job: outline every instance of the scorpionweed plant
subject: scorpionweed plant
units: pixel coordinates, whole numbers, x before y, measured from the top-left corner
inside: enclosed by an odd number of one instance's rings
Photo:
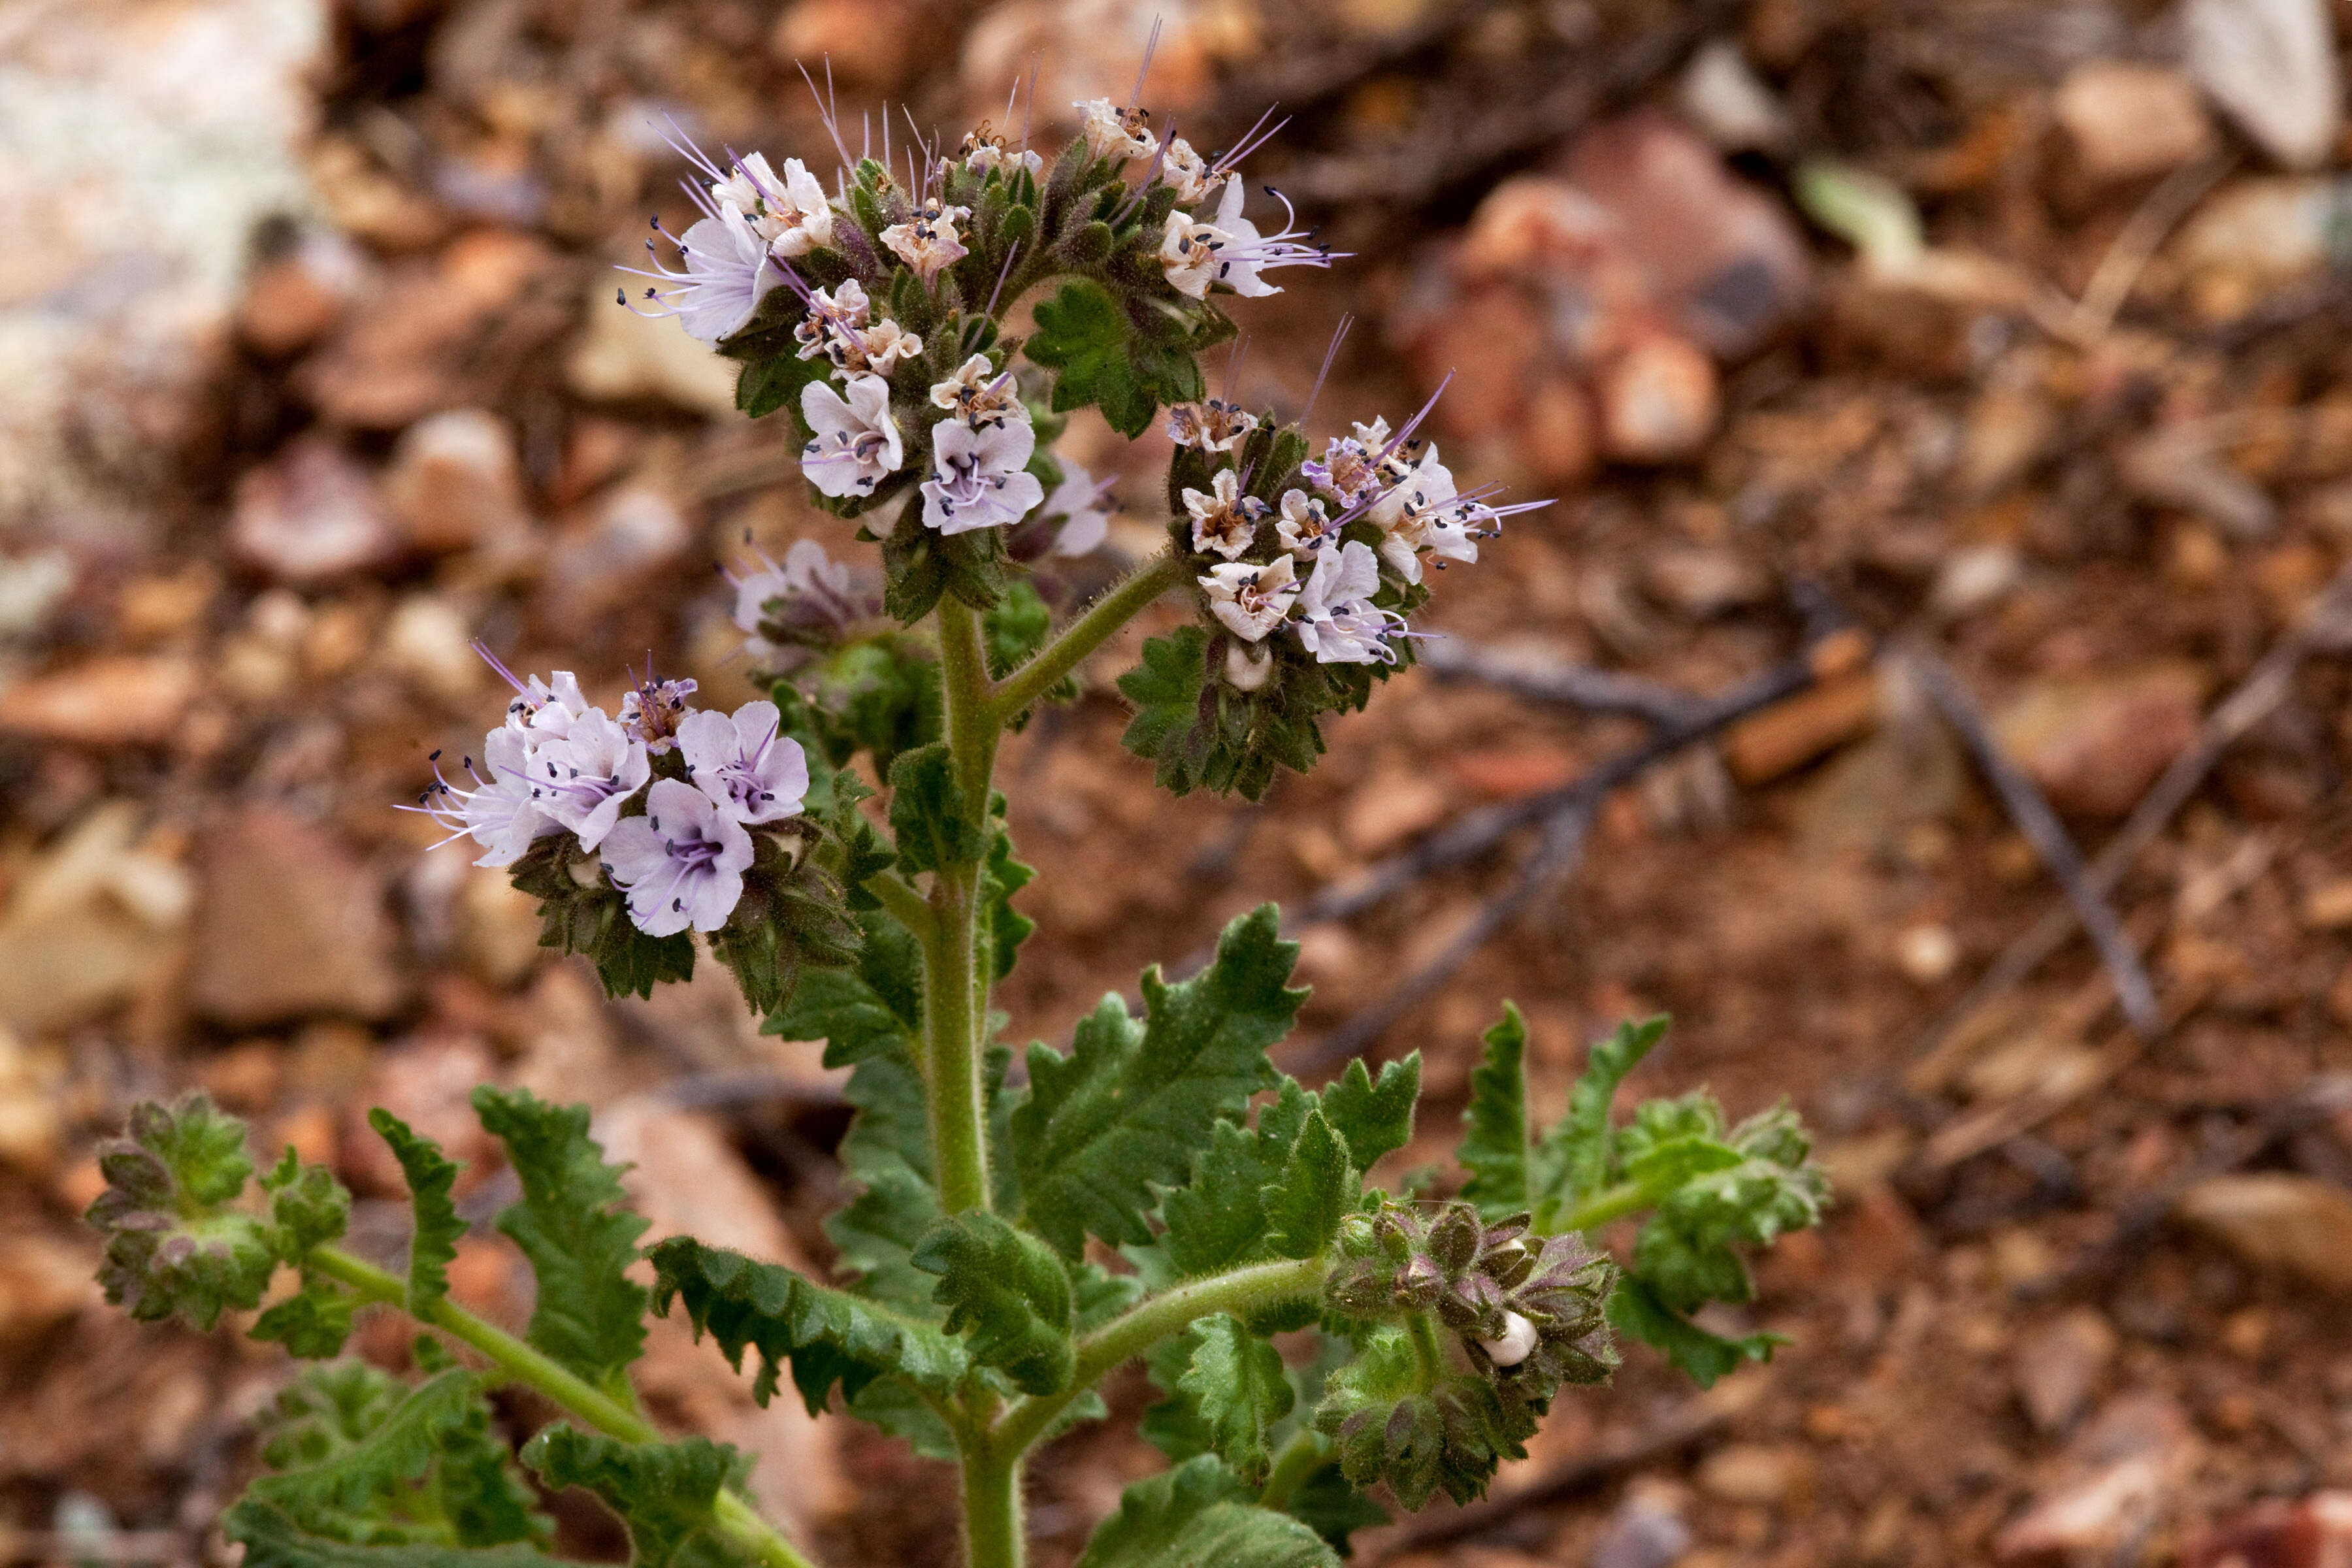
[[[880,570],[835,562],[808,541],[739,579],[737,617],[772,695],[729,713],[694,708],[694,683],[644,679],[609,715],[566,673],[526,679],[457,784],[438,783],[420,805],[541,901],[545,945],[586,955],[614,995],[688,977],[701,952],[731,971],[770,1034],[824,1041],[857,1114],[840,1149],[854,1197],[829,1223],[839,1261],[832,1282],[678,1237],[648,1248],[580,1108],[486,1086],[473,1099],[522,1194],[495,1222],[535,1270],[538,1304],[520,1338],[450,1300],[457,1166],[386,1110],[372,1114],[413,1190],[415,1231],[399,1273],[344,1249],[348,1193],[291,1151],[256,1183],[242,1126],[201,1098],[143,1107],[103,1156],[106,1289],[141,1320],[257,1311],[250,1333],[316,1362],[268,1415],[258,1478],[223,1521],[249,1568],[538,1568],[552,1536],[537,1487],[590,1489],[620,1516],[646,1568],[808,1562],[747,1500],[747,1458],[723,1444],[660,1435],[631,1386],[646,1312],[682,1310],[771,1396],[846,1411],[959,1466],[971,1568],[1022,1563],[1024,1457],[1055,1435],[1105,1416],[1100,1381],[1139,1357],[1162,1396],[1142,1421],[1173,1468],[1133,1486],[1086,1549],[1085,1566],[1332,1563],[1384,1507],[1478,1496],[1566,1387],[1608,1377],[1621,1333],[1657,1347],[1703,1384],[1769,1352],[1770,1337],[1719,1338],[1691,1314],[1753,1293],[1740,1250],[1816,1221],[1825,1185],[1785,1107],[1733,1126],[1703,1091],[1612,1117],[1612,1094],[1664,1026],[1629,1023],[1599,1046],[1558,1123],[1531,1122],[1515,1010],[1486,1036],[1450,1201],[1366,1187],[1365,1173],[1412,1138],[1420,1055],[1307,1089],[1270,1061],[1303,1002],[1272,907],[1234,920],[1204,971],[1175,983],[1147,971],[1139,1017],[1114,994],[1077,1023],[1068,1052],[1032,1044],[1019,1076],[988,1002],[1032,929],[1013,900],[1026,881],[991,778],[998,742],[1146,605],[1181,593],[1195,612],[1118,682],[1136,711],[1124,739],[1168,788],[1261,794],[1277,771],[1314,764],[1321,714],[1354,709],[1403,664],[1433,563],[1474,561],[1509,508],[1457,489],[1433,449],[1376,419],[1314,447],[1302,425],[1205,395],[1200,353],[1234,332],[1226,300],[1274,292],[1265,273],[1331,259],[1298,235],[1252,222],[1234,151],[1211,162],[1132,109],[1098,100],[1055,162],[982,130],[957,151],[842,160],[830,193],[796,160],[694,157],[701,213],[635,300],[740,362],[742,411],[788,424],[817,501],[861,522]],[[1064,413],[1085,406],[1132,438],[1162,414],[1172,438],[1166,549],[1074,615],[1055,614],[1050,564],[1103,539],[1105,489],[1051,447]],[[421,1325],[412,1383],[341,1356],[358,1311],[401,1309]],[[516,1455],[498,1436],[484,1391],[520,1383],[562,1411]],[[1589,1238],[1644,1215],[1622,1260]]]

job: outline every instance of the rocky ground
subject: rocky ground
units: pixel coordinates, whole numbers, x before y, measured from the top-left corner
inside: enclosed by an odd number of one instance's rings
[[[1442,581],[1431,618],[1456,668],[1406,676],[1262,805],[1161,796],[1118,746],[1120,645],[1006,753],[1038,935],[1003,994],[1014,1038],[1060,1038],[1075,1011],[1266,897],[1295,917],[1316,994],[1288,1060],[1423,1050],[1431,1093],[1404,1169],[1447,1149],[1478,1034],[1507,994],[1529,1014],[1538,1087],[1557,1105],[1591,1038],[1629,1012],[1676,1016],[1639,1090],[1714,1086],[1736,1114],[1792,1096],[1838,1179],[1834,1216],[1766,1258],[1749,1325],[1790,1337],[1775,1362],[1697,1395],[1637,1352],[1612,1389],[1568,1401],[1487,1507],[1360,1538],[1365,1560],[1485,1568],[1983,1562],[2320,1563],[2322,1537],[2352,1534],[2352,879],[2346,612],[2327,593],[2352,553],[2352,414],[2338,49],[2352,7],[2319,0],[1892,1],[1009,0],[984,10],[908,0],[23,0],[0,14],[0,195],[14,216],[0,298],[0,1552],[31,1561],[210,1561],[209,1520],[251,1463],[240,1429],[288,1373],[275,1349],[130,1325],[95,1301],[91,1148],[135,1100],[195,1084],[352,1182],[365,1237],[399,1236],[398,1178],[358,1119],[374,1102],[477,1155],[463,1093],[490,1077],[592,1100],[658,1226],[820,1265],[843,1108],[812,1047],[760,1038],[722,978],[609,1005],[583,967],[542,956],[530,904],[395,810],[498,712],[503,691],[467,640],[611,692],[647,653],[720,697],[743,692],[716,563],[846,530],[806,509],[775,431],[732,416],[730,375],[681,333],[610,304],[649,211],[681,214],[664,114],[709,141],[817,157],[825,142],[793,60],[829,58],[845,104],[961,126],[1041,57],[1039,138],[1071,98],[1124,91],[1155,16],[1167,27],[1143,100],[1210,146],[1278,98],[1293,118],[1261,167],[1351,259],[1249,310],[1239,395],[1295,411],[1341,311],[1356,314],[1318,419],[1406,414],[1451,371],[1435,431],[1456,471],[1561,498]],[[766,1452],[757,1486],[836,1561],[931,1562],[949,1548],[941,1479],[890,1443],[749,1401],[742,1381],[671,1331],[647,1363],[659,1415]],[[1785,666],[1795,695],[1700,736],[1596,804],[1574,863],[1523,879],[1537,829],[1349,897],[1497,806],[1532,818],[1652,730],[1589,679],[1602,670],[1705,697]],[[1974,740],[2030,778],[2113,896],[2115,963],[2060,919],[2057,951],[1998,987],[1976,984],[2056,908],[2050,831],[2003,803]],[[1066,1561],[1152,1451],[1084,1434],[1037,1467],[1044,1561]],[[1151,548],[1157,450],[1077,428],[1079,456],[1124,478],[1111,552]],[[460,1296],[519,1319],[529,1284],[487,1238],[460,1254]],[[564,1510],[571,1550],[616,1556],[618,1534],[586,1503]]]

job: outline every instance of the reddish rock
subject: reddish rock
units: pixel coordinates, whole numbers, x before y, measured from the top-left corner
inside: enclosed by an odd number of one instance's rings
[[[240,336],[260,353],[273,357],[287,356],[312,345],[338,326],[371,281],[372,268],[362,251],[338,234],[307,236],[254,274],[238,306],[236,321]]]
[[[295,443],[271,462],[245,475],[238,484],[229,542],[240,559],[282,583],[317,583],[384,563],[398,551],[398,533],[365,468],[325,438],[307,437]]]
[[[1994,1555],[2003,1562],[2061,1563],[2109,1560],[2125,1542],[2139,1540],[2174,1503],[2196,1466],[2200,1447],[2187,1418],[2170,1399],[2155,1394],[2133,1394],[2116,1398],[2075,1438],[2026,1513],[2001,1530],[1993,1542]]]
[[[174,656],[103,656],[12,686],[0,695],[0,731],[37,739],[95,746],[162,743],[176,731],[198,689],[198,674],[186,659]]]
[[[488,1176],[497,1159],[497,1145],[481,1126],[470,1105],[473,1089],[494,1077],[494,1061],[480,1041],[466,1037],[439,1037],[404,1042],[375,1056],[365,1088],[345,1105],[340,1142],[341,1173],[360,1191],[387,1197],[406,1196],[407,1187],[397,1158],[366,1121],[367,1110],[381,1105],[422,1136],[434,1140],[460,1168],[460,1188],[471,1187]]]
[[[483,409],[448,410],[425,418],[404,433],[384,477],[384,499],[414,547],[433,553],[465,550],[495,542],[518,540],[530,528],[521,468],[507,423]]]
[[[2176,1211],[2182,1221],[2219,1240],[2256,1266],[2284,1270],[2337,1293],[2352,1292],[2352,1194],[2317,1178],[2284,1173],[2247,1173],[2210,1176],[2182,1195]]]
[[[2068,138],[2077,165],[2087,178],[2099,182],[2133,180],[2160,174],[2208,154],[2213,144],[2212,127],[2193,85],[2179,74],[2165,68],[2111,60],[2091,60],[2071,70],[2052,100],[2054,118]]]
[[[2299,1500],[2268,1500],[2225,1519],[2192,1540],[2180,1555],[2181,1568],[2346,1568],[2352,1563],[2352,1491],[2318,1492]]]
[[[2000,716],[1995,727],[2002,750],[2028,773],[2060,812],[2089,817],[2116,817],[2128,812],[2168,763],[2194,741],[2200,723],[2202,680],[2192,668],[2164,664],[2115,678],[2046,682],[2027,690]]]
[[[199,908],[192,931],[191,1001],[200,1014],[234,1027],[254,1026],[310,1014],[338,1014],[370,1019],[384,1017],[398,1008],[406,992],[379,878],[331,832],[275,806],[251,806],[209,835],[202,847]]]
[[[551,260],[539,242],[514,231],[491,228],[460,237],[432,260],[410,263],[319,353],[297,369],[295,384],[324,416],[345,426],[394,430],[458,401],[462,364],[493,319],[510,306]]]

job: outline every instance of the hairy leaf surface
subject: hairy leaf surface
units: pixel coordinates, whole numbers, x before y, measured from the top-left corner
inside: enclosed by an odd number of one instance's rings
[[[940,1221],[914,1250],[913,1267],[940,1277],[934,1299],[950,1308],[944,1331],[964,1335],[974,1361],[1003,1370],[1021,1390],[1038,1394],[1055,1393],[1067,1384],[1074,1369],[1072,1284],[1060,1258],[1047,1247],[991,1213],[971,1212]]]
[[[656,1271],[656,1310],[666,1314],[674,1301],[683,1301],[697,1333],[709,1333],[739,1369],[746,1348],[757,1350],[761,1363],[751,1392],[761,1405],[772,1395],[786,1365],[811,1414],[820,1412],[836,1381],[850,1400],[872,1379],[893,1373],[923,1388],[947,1392],[961,1378],[971,1363],[962,1344],[930,1323],[913,1320],[864,1298],[819,1285],[791,1269],[677,1236],[656,1244],[648,1253]]]
[[[1123,1493],[1119,1510],[1097,1526],[1076,1568],[1331,1568],[1339,1560],[1328,1543],[1310,1527],[1291,1516],[1255,1506],[1248,1489],[1213,1455],[1202,1455],[1163,1473],[1132,1484]]]
[[[1188,1368],[1178,1380],[1178,1388],[1192,1398],[1212,1448],[1251,1487],[1264,1483],[1270,1462],[1268,1429],[1292,1410],[1296,1395],[1278,1351],[1228,1313],[1201,1319],[1192,1328],[1194,1345]]]
[[[649,1223],[626,1208],[618,1169],[604,1163],[601,1149],[589,1136],[590,1112],[585,1106],[554,1106],[522,1089],[502,1090],[485,1085],[474,1092],[473,1104],[485,1128],[501,1140],[522,1187],[522,1198],[498,1215],[496,1226],[520,1247],[531,1265],[539,1290],[527,1338],[570,1370],[611,1393],[626,1394],[626,1367],[642,1353],[646,1291],[624,1273],[639,1255],[635,1243]]]
[[[627,1529],[633,1548],[632,1568],[671,1568],[693,1546],[730,1560],[740,1555],[711,1539],[717,1500],[722,1489],[744,1480],[752,1460],[731,1447],[698,1436],[665,1443],[634,1444],[558,1423],[541,1431],[524,1449],[522,1458],[553,1489],[577,1486],[593,1492],[619,1516]]]
[[[411,1312],[422,1313],[447,1295],[446,1269],[467,1226],[456,1211],[451,1196],[459,1168],[444,1156],[438,1143],[419,1135],[384,1108],[370,1110],[369,1124],[389,1145],[401,1166],[411,1192],[414,1223],[408,1274],[408,1303]]]
[[[1298,950],[1279,938],[1277,913],[1270,904],[1232,921],[1221,937],[1215,960],[1199,976],[1170,986],[1154,967],[1142,979],[1147,1017],[1133,1020],[1118,996],[1108,997],[1078,1027],[1072,1054],[1067,1058],[1041,1044],[1030,1049],[1031,1097],[1013,1114],[1011,1142],[1029,1224],[1069,1258],[1077,1257],[1089,1232],[1114,1245],[1145,1243],[1152,1237],[1145,1217],[1156,1203],[1152,1187],[1180,1184],[1220,1118],[1240,1112],[1250,1094],[1276,1081],[1265,1051],[1286,1034],[1307,993],[1286,985]]]

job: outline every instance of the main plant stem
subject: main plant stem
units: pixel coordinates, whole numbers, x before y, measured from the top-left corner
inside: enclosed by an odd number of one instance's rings
[[[406,1281],[340,1249],[323,1245],[312,1249],[307,1259],[310,1269],[351,1287],[365,1300],[394,1305],[482,1353],[508,1380],[530,1387],[599,1431],[626,1442],[641,1444],[663,1442],[660,1432],[631,1405],[585,1381],[535,1347],[443,1299],[418,1309],[409,1301]],[[732,1542],[770,1568],[814,1568],[806,1557],[740,1497],[722,1489],[714,1503],[715,1522]]]
[[[959,1434],[967,1568],[1022,1568],[1025,1555],[1022,1493],[1024,1457],[1063,1407],[1110,1369],[1204,1313],[1255,1300],[1269,1288],[1298,1293],[1321,1276],[1318,1264],[1282,1263],[1163,1292],[1079,1342],[1076,1375],[1066,1393],[1000,1409],[996,1395],[973,1384],[961,1395]],[[979,939],[982,864],[969,861],[937,867],[926,900],[928,918],[919,931],[925,962],[926,1072],[931,1146],[941,1208],[950,1215],[990,1208],[992,1200],[982,1059],[991,975]],[[989,679],[979,616],[968,605],[944,597],[938,607],[943,730],[973,845],[985,845],[990,831],[993,764],[1001,732],[1129,619],[1181,578],[1181,565],[1165,554],[1116,585],[1001,686]],[[1236,1295],[1199,1289],[1251,1276]],[[884,892],[903,905],[913,889],[902,886]]]
[[[991,1206],[981,1037],[988,994],[978,951],[979,865],[968,863],[938,867],[930,895],[934,928],[925,947],[929,1104],[935,1171],[943,1212],[951,1215]],[[993,717],[978,616],[967,605],[949,597],[939,607],[944,728],[966,815],[977,840],[986,830],[998,724]]]

